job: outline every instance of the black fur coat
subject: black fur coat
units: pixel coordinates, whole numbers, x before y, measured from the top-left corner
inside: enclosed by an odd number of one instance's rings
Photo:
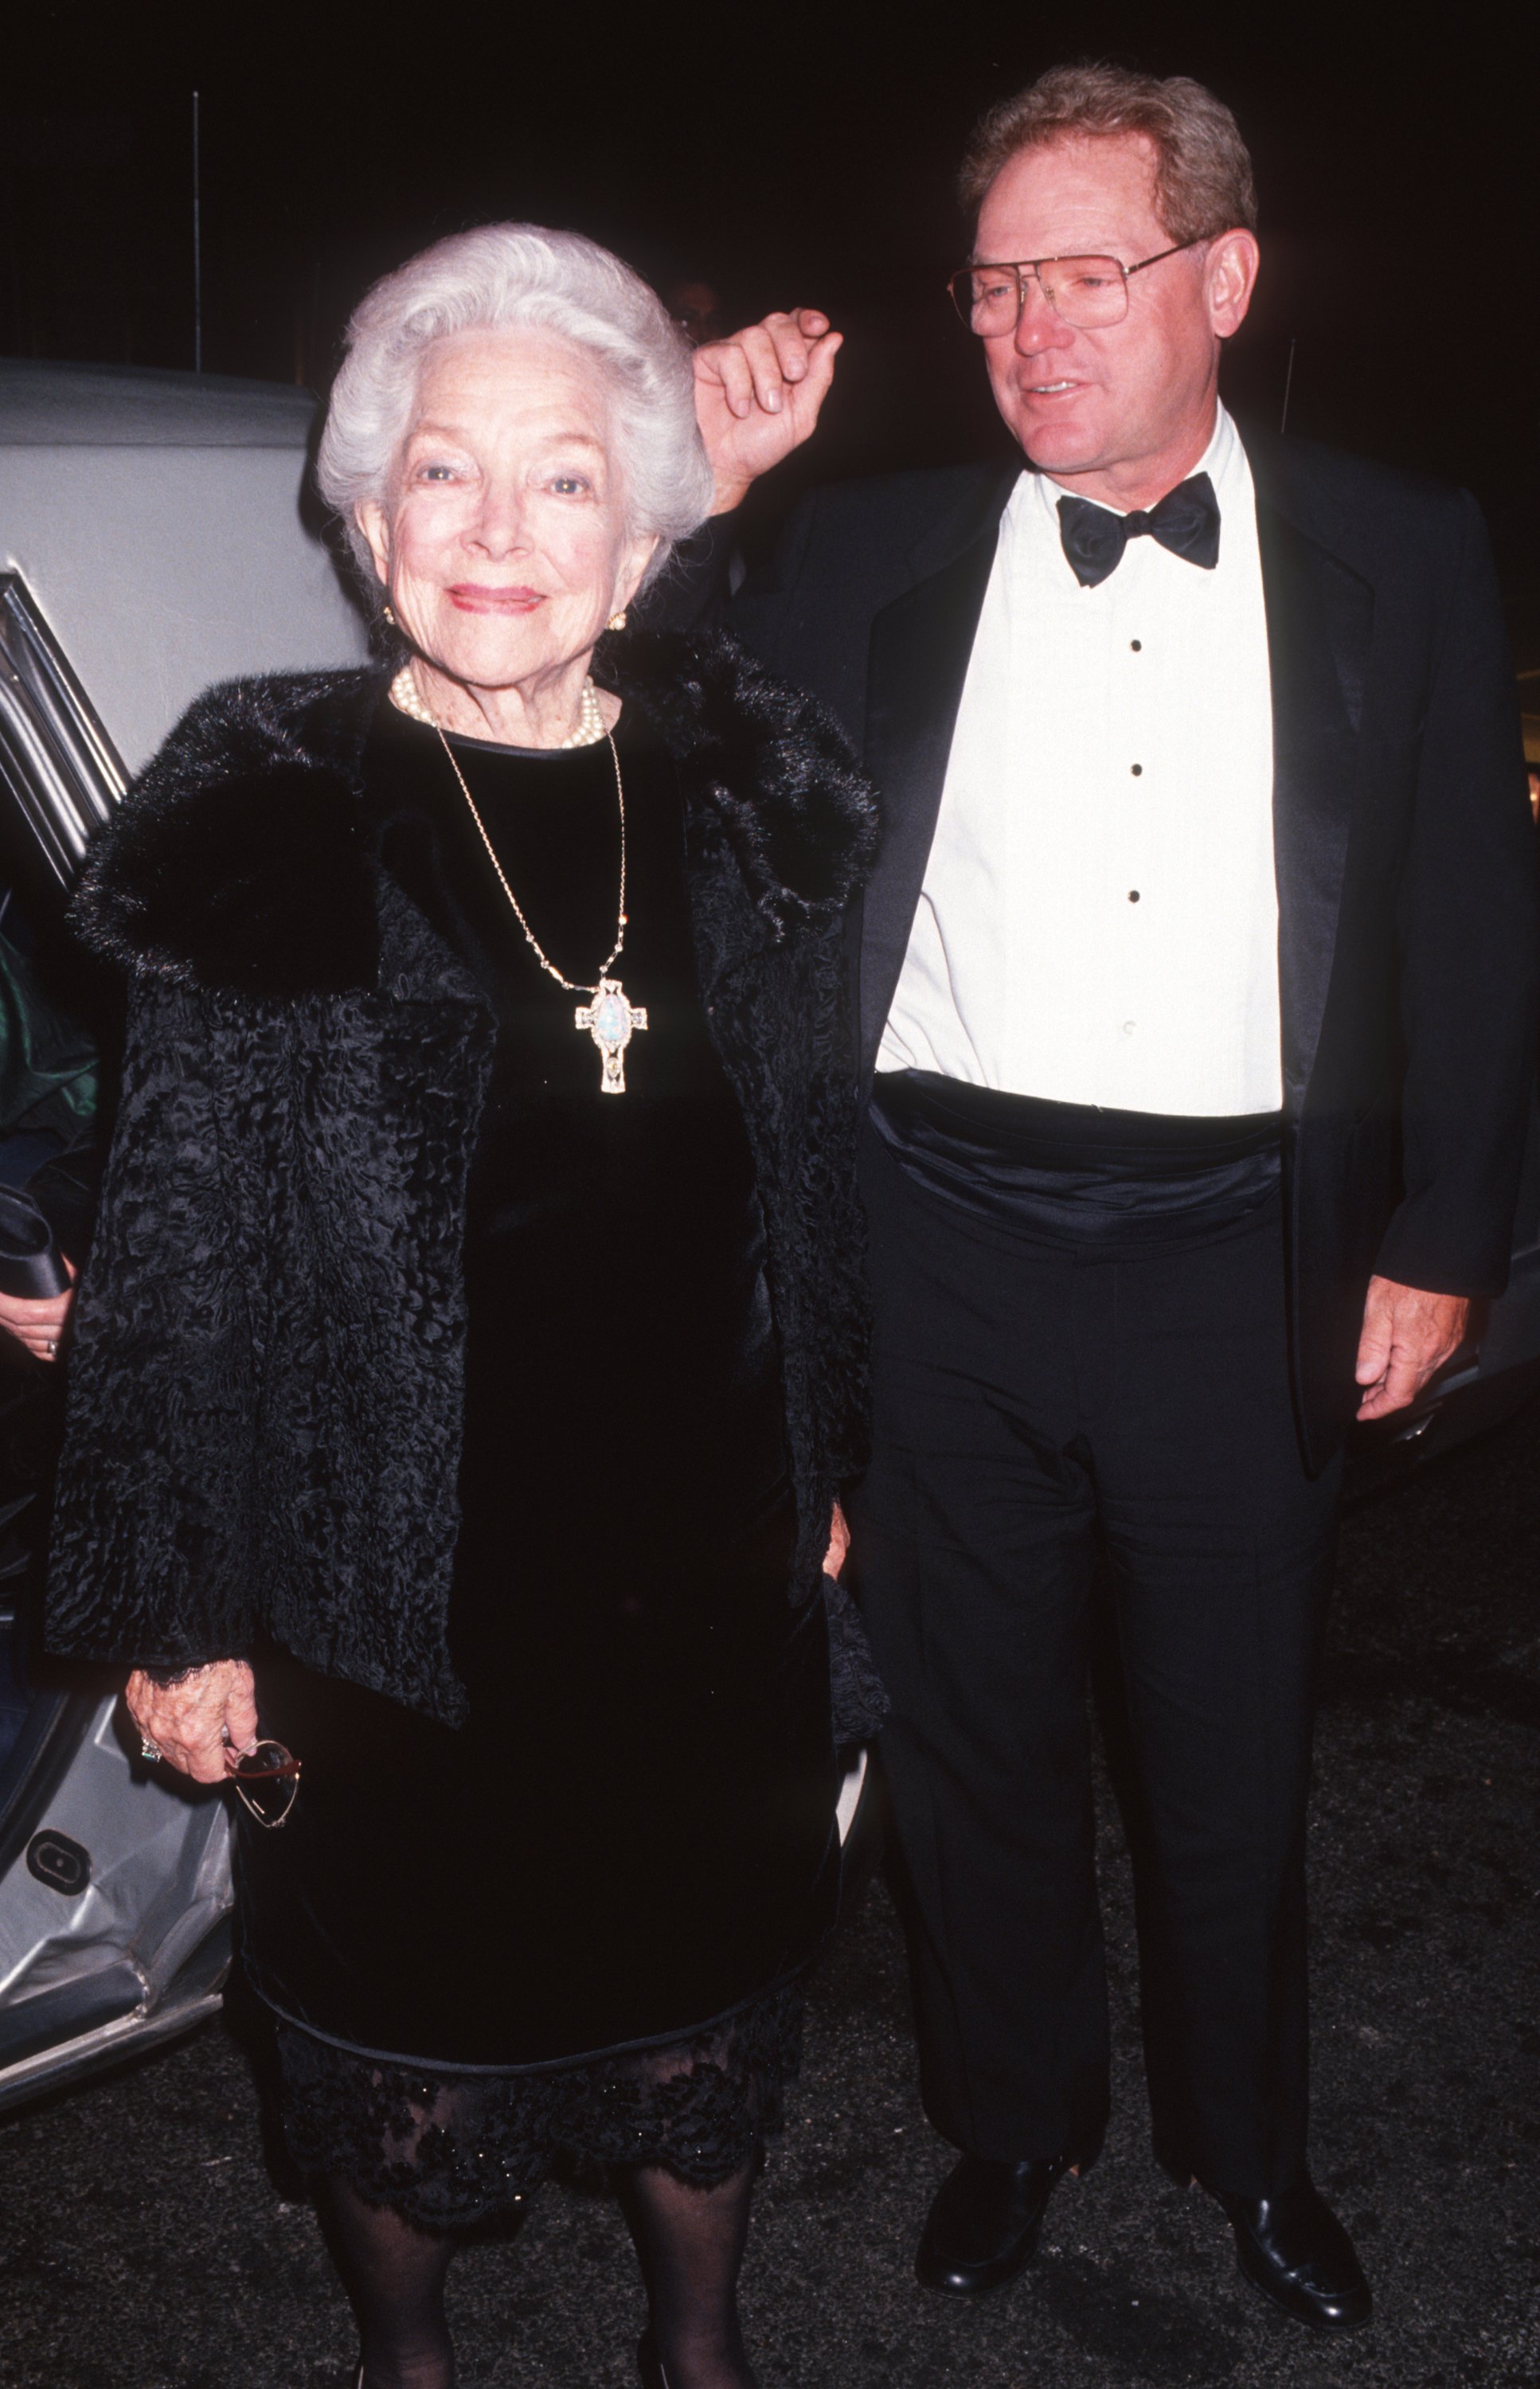
[[[452,1723],[465,1712],[446,1644],[463,1392],[465,1195],[495,1032],[484,998],[419,912],[374,862],[358,799],[359,757],[384,676],[371,671],[235,683],[206,694],[178,725],[93,852],[74,909],[79,935],[130,975],[123,1089],[93,1251],[75,1311],[67,1420],[52,1538],[46,1642],[61,1654],[166,1668],[249,1654],[270,1636],[305,1663]],[[720,636],[637,632],[604,642],[595,671],[652,719],[682,769],[696,949],[708,1020],[748,1128],[764,1213],[799,1532],[795,1596],[817,1590],[833,1498],[861,1460],[865,1339],[854,1177],[855,1075],[845,1015],[840,920],[874,846],[874,803],[828,717]]]

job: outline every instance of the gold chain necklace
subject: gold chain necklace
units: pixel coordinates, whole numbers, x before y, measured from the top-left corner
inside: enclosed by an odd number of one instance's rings
[[[428,723],[437,734],[505,897],[541,968],[567,991],[589,995],[591,1003],[575,1008],[575,1028],[589,1033],[602,1056],[601,1092],[625,1092],[624,1053],[634,1032],[648,1029],[647,1007],[631,1004],[619,980],[607,976],[623,951],[627,926],[627,829],[622,774],[613,735],[600,728],[609,745],[615,774],[620,828],[620,865],[617,939],[592,986],[569,980],[552,962],[534,935],[503,869],[466,782],[440,723],[424,709],[402,703],[398,694],[399,681],[409,673],[409,666],[392,685],[390,696],[402,710]]]

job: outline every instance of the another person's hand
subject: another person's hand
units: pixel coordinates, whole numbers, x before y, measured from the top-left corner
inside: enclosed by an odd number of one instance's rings
[[[723,340],[701,345],[694,356],[696,415],[717,479],[714,513],[727,512],[740,504],[752,483],[793,452],[813,430],[831,384],[843,335],[831,329],[826,316],[813,309],[777,313]]]
[[[1365,1391],[1356,1414],[1359,1420],[1373,1420],[1407,1406],[1431,1377],[1453,1357],[1465,1338],[1471,1307],[1469,1298],[1412,1288],[1377,1275],[1370,1280],[1355,1369],[1356,1382]]]
[[[823,1565],[823,1573],[837,1579],[840,1575],[850,1547],[850,1532],[841,1506],[836,1501],[834,1506],[831,1523],[831,1539]]]
[[[172,1686],[161,1686],[139,1669],[131,1674],[122,1697],[137,1731],[158,1747],[166,1763],[203,1783],[222,1782],[227,1776],[227,1755],[251,1749],[259,1737],[252,1669],[243,1661],[220,1661],[196,1670]]]
[[[17,1339],[36,1358],[47,1362],[57,1359],[59,1343],[74,1296],[73,1283],[65,1293],[45,1300],[30,1300],[0,1294],[0,1328]],[[79,1273],[64,1256],[64,1263],[72,1283]]]

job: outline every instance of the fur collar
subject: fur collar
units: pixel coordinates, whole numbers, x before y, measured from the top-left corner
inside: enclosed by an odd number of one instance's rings
[[[818,700],[775,678],[728,634],[641,630],[600,641],[594,676],[647,714],[682,766],[688,794],[721,818],[755,901],[781,933],[798,914],[842,908],[867,874],[875,850],[877,813],[873,790],[859,773],[843,732]]]
[[[229,683],[208,691],[184,717],[92,850],[71,913],[82,941],[124,968],[147,968],[181,983],[284,1001],[306,994],[374,990],[380,969],[380,888],[358,798],[362,745],[387,680],[378,669]],[[779,683],[725,634],[638,630],[602,640],[594,675],[649,717],[681,764],[688,799],[718,816],[752,899],[775,937],[841,908],[863,877],[876,846],[876,803],[834,722],[815,700]]]

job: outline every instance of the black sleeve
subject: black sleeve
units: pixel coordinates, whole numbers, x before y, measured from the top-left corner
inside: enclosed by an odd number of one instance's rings
[[[684,632],[721,626],[730,598],[743,580],[744,567],[738,543],[739,514],[734,510],[712,517],[675,550],[660,576],[636,606],[637,617],[647,628]]]
[[[725,617],[727,629],[775,670],[785,671],[784,636],[787,620],[802,599],[801,584],[820,511],[821,494],[816,489],[798,501],[768,562],[747,573],[734,594]],[[796,682],[801,677],[794,671],[787,675]]]
[[[1445,623],[1423,732],[1413,832],[1398,902],[1405,1070],[1402,1111],[1404,1193],[1375,1264],[1382,1276],[1431,1291],[1479,1296],[1500,1292],[1505,1283],[1534,1072],[1540,961],[1534,847],[1511,660],[1485,529],[1474,501],[1463,495]]]
[[[818,1301],[822,1381],[818,1399],[830,1470],[836,1488],[846,1488],[866,1470],[870,1451],[869,1304],[866,1277],[866,1225],[857,1178],[858,1141],[863,1107],[859,1090],[859,1068],[848,1002],[844,921],[833,921],[821,932],[821,1017],[809,1004],[807,1032],[818,1060],[810,1104],[808,1214],[820,1221],[823,1275]]]
[[[780,668],[781,630],[788,607],[794,605],[818,517],[819,492],[814,491],[799,500],[767,562],[749,570],[745,566],[740,541],[741,515],[738,511],[715,516],[676,551],[663,575],[643,600],[639,615],[648,627],[679,630],[724,627],[773,668]]]
[[[27,1190],[47,1220],[61,1251],[77,1269],[83,1267],[89,1253],[107,1146],[99,1124],[93,1123],[80,1131],[61,1152],[46,1160],[29,1181]]]
[[[229,1016],[234,1002],[144,977],[131,996],[119,1110],[98,1207],[93,1249],[75,1303],[65,1428],[51,1533],[44,1640],[59,1655],[170,1670],[251,1653],[256,1608],[249,1560],[259,1342],[249,1307],[253,1256],[245,1251],[224,1152],[250,1057]]]

